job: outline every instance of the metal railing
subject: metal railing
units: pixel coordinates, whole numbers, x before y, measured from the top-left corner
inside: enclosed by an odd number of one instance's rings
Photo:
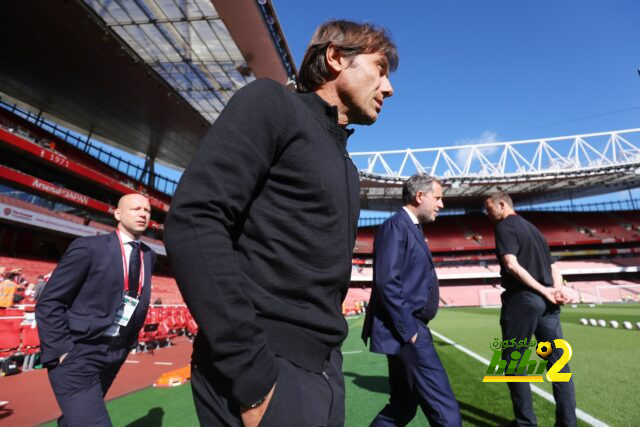
[[[155,173],[153,183],[149,183],[149,174],[145,172],[143,167],[121,157],[94,144],[89,135],[85,137],[81,137],[60,125],[49,121],[29,111],[22,110],[15,105],[8,104],[0,99],[0,107],[34,124],[43,130],[50,133],[64,141],[70,144],[101,162],[121,172],[134,180],[154,189],[167,195],[172,196],[177,186],[177,181],[167,177]]]
[[[567,212],[603,212],[614,211],[637,210],[640,206],[640,200],[631,198],[626,200],[587,203],[564,205],[540,206],[522,206],[520,207],[516,206],[516,210],[527,211]]]

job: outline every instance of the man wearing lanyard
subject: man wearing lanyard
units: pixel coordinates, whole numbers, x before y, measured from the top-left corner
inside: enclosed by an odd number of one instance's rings
[[[78,426],[91,425],[107,426],[111,424],[103,399],[135,341],[144,321],[149,303],[151,290],[151,278],[156,254],[139,239],[150,221],[150,205],[147,198],[139,194],[128,194],[120,199],[113,215],[118,222],[115,232],[105,235],[79,238],[72,242],[52,274],[36,305],[36,317],[42,352],[41,361],[47,368],[51,385],[62,412],[58,425]]]

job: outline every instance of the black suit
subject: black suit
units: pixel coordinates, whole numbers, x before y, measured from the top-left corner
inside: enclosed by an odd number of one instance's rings
[[[156,254],[145,245],[141,243],[144,265],[144,279],[138,305],[128,325],[120,329],[120,336],[116,339],[106,338],[103,333],[113,324],[117,312],[122,302],[124,287],[124,275],[121,248],[116,232],[107,235],[79,238],[70,245],[51,276],[36,305],[36,319],[41,342],[42,362],[49,370],[49,377],[63,414],[59,423],[73,425],[111,425],[102,400],[135,341],[144,321],[149,303],[151,290],[151,277]],[[60,365],[57,361],[64,353],[68,354]]]

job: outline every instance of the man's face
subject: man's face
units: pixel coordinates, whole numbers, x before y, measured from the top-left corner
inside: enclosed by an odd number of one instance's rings
[[[496,223],[500,221],[503,217],[504,206],[499,202],[494,201],[488,197],[484,203],[485,210],[488,217],[491,222]]]
[[[420,223],[427,223],[435,221],[439,210],[443,208],[442,192],[442,188],[440,184],[434,181],[432,187],[432,191],[426,192],[418,191],[416,198],[418,205],[416,209],[416,215]]]
[[[393,89],[388,77],[388,62],[383,53],[372,53],[370,54],[361,54],[349,59],[344,59],[346,66],[340,71],[338,86],[338,95],[347,115],[348,123],[354,124],[369,125],[375,122],[382,108],[384,98],[393,96]]]
[[[119,223],[119,228],[123,231],[127,232],[132,238],[138,238],[147,228],[149,223],[151,210],[149,202],[147,198],[138,194],[131,194],[123,197],[118,204],[118,208],[114,210],[114,216]]]

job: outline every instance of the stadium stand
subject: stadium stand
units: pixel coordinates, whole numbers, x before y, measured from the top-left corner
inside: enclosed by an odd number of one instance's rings
[[[197,326],[184,304],[174,279],[170,277],[153,275],[152,301],[163,302],[152,306],[139,336],[138,350],[142,351],[170,345],[173,338],[184,335],[192,338],[197,332]],[[40,344],[34,317],[35,300],[28,294],[25,299],[7,308],[0,308],[0,362],[3,374],[11,374],[32,369],[38,366],[38,357]],[[38,276],[47,276],[55,269],[56,261],[19,257],[0,256],[0,265],[7,271],[20,268],[31,289]]]
[[[30,118],[29,114],[13,108],[13,112],[8,110],[8,105],[1,103],[0,114],[0,141],[16,150],[38,157],[38,161],[54,163],[75,173],[84,179],[88,178],[103,185],[114,185],[122,191],[127,192],[144,189],[152,198],[152,206],[166,211],[170,200],[170,193],[163,193],[147,186],[143,186],[129,175],[101,161],[105,159],[111,160],[112,155],[98,147],[90,145],[86,140],[82,142],[85,152],[68,141],[74,140],[78,142],[78,138],[65,131],[65,139],[39,126],[20,116],[16,112]],[[117,164],[122,164],[126,166],[125,172],[131,171],[136,172],[134,165],[123,159],[116,158]],[[46,126],[53,131],[58,130],[57,126],[41,120],[39,125]]]
[[[55,211],[17,199],[0,194],[0,204],[11,206],[24,210],[20,212],[11,213],[11,210],[7,211],[5,205],[5,210],[4,214],[7,218],[11,215],[19,216],[22,223],[30,223],[36,225],[40,225],[44,224],[50,228],[61,227],[77,235],[98,234],[108,233],[113,231],[113,225],[108,225],[104,223],[64,212]],[[161,242],[143,235],[142,240],[155,249],[162,246]],[[51,218],[56,218],[62,221],[52,221]]]
[[[0,154],[7,154],[0,163],[1,183],[7,191],[0,195],[0,204],[10,210],[14,209],[25,217],[18,225],[5,215],[5,222],[0,222],[1,266],[20,266],[31,283],[37,276],[49,274],[55,266],[55,254],[60,255],[74,236],[108,232],[113,229],[112,211],[119,195],[133,191],[142,191],[151,196],[154,218],[149,235],[143,239],[162,254],[162,222],[169,206],[172,187],[163,192],[136,179],[141,170],[129,171],[129,167],[114,166],[114,157],[66,133],[62,134],[55,125],[6,108],[5,104],[0,110]],[[590,303],[635,301],[639,300],[638,269],[640,262],[640,219],[637,211],[594,212],[546,212],[524,211],[519,213],[538,227],[547,238],[570,287],[570,292],[576,301]],[[433,254],[441,284],[440,306],[491,306],[500,304],[499,267],[495,260],[493,226],[482,212],[470,212],[459,215],[442,215],[435,224],[427,224],[423,230]],[[185,306],[174,279],[169,276],[166,259],[160,258],[153,279],[152,308],[139,335],[139,351],[172,344],[170,340],[183,335],[193,337],[198,328]],[[0,337],[0,350],[5,357],[18,356],[24,370],[37,366],[37,330],[30,319],[34,301],[26,294],[21,305],[8,310],[19,310],[10,315],[3,313]],[[359,228],[355,247],[350,287],[343,305],[344,315],[360,314],[365,310],[371,293],[373,241],[377,226]],[[37,249],[43,242],[39,234],[50,235],[56,250],[45,253]],[[24,219],[30,216],[48,221],[49,226],[37,225]],[[68,228],[53,228],[54,222]]]
[[[485,237],[473,230],[471,226],[474,222],[464,217],[454,216],[444,216],[438,219],[438,226],[430,225],[426,225],[423,229],[432,252],[451,251],[472,251],[481,249],[487,245]]]
[[[197,326],[185,306],[174,279],[162,273],[168,271],[161,240],[162,222],[169,205],[170,196],[143,184],[134,178],[93,156],[97,152],[99,158],[103,153],[90,146],[85,146],[86,152],[67,142],[60,137],[13,113],[0,107],[0,186],[3,190],[0,199],[2,210],[0,220],[0,265],[9,270],[20,267],[30,286],[13,288],[8,308],[0,309],[0,362],[4,361],[3,372],[12,373],[32,369],[38,366],[39,341],[33,313],[35,301],[32,297],[33,284],[38,276],[46,276],[54,270],[58,258],[74,237],[112,232],[114,223],[112,216],[115,202],[121,194],[142,190],[150,196],[154,218],[147,236],[142,239],[161,255],[153,278],[152,301],[156,303],[150,311],[140,335],[139,351],[171,344],[173,338],[183,335],[193,337],[197,331]],[[42,250],[51,242],[55,242],[53,250]],[[14,293],[23,293],[21,301],[16,301]],[[17,367],[9,372],[5,368],[10,365]]]
[[[638,293],[640,255],[640,216],[637,211],[621,211],[601,213],[585,212],[548,212],[522,211],[521,215],[536,225],[548,239],[554,256],[570,288],[570,293],[575,301],[586,303],[637,301]],[[424,228],[424,234],[432,251],[441,287],[441,306],[488,306],[500,304],[499,267],[494,254],[495,244],[492,225],[483,213],[473,212],[462,215],[442,216],[433,224],[427,224]],[[373,241],[377,226],[367,226],[359,229],[354,256],[354,265],[352,271],[352,286],[370,286],[372,282],[372,267]],[[358,301],[348,295],[345,305],[349,309],[352,300]]]
[[[363,313],[365,311],[369,301],[371,292],[371,288],[362,288],[352,287],[348,289],[347,294],[343,303],[343,313],[345,316],[350,315],[355,315]]]

